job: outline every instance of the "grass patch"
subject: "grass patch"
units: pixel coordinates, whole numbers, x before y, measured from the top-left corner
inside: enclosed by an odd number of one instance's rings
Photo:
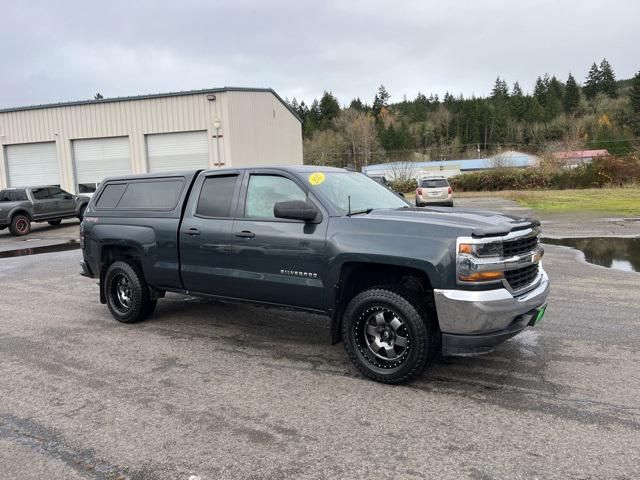
[[[640,216],[640,187],[634,186],[632,187],[587,189],[565,190],[545,190],[454,192],[454,204],[456,198],[498,197],[513,200],[525,207],[540,211],[552,213],[559,212],[596,212],[627,216]],[[413,204],[415,200],[415,192],[405,193],[406,200]]]
[[[516,192],[512,191],[504,192],[491,192],[516,201],[523,206],[537,210],[548,212],[595,212],[610,213],[620,215],[640,215],[640,188],[634,187],[632,188],[614,188],[571,190],[537,190]]]

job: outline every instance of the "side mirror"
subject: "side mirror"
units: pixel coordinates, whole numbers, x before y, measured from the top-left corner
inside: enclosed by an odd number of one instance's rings
[[[299,220],[303,221],[307,223],[314,221],[318,215],[318,210],[311,202],[295,201],[283,201],[275,203],[274,208],[274,214],[276,218]]]

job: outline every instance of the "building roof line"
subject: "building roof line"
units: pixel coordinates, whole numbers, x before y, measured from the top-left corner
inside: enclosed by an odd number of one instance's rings
[[[302,120],[286,101],[285,101],[271,88],[231,87],[226,86],[219,88],[212,88],[160,93],[98,99],[94,99],[44,104],[0,109],[0,113],[5,113],[54,108],[99,104],[162,98],[203,94],[230,92],[244,92],[271,93],[279,100],[296,119],[302,123]]]

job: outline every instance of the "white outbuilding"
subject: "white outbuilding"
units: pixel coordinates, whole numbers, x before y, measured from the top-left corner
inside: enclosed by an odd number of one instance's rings
[[[270,89],[225,87],[212,89],[73,102],[4,109],[0,109],[0,188],[36,185],[56,185],[75,193],[91,193],[105,177],[122,174],[274,164],[286,165],[303,164],[301,121],[281,97]]]

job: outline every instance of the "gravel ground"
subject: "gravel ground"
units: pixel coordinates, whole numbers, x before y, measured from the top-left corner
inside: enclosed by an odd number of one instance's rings
[[[540,325],[505,343],[492,354],[477,358],[442,360],[407,386],[386,386],[363,379],[348,362],[341,345],[329,346],[328,320],[315,316],[171,295],[160,302],[154,317],[138,325],[122,325],[113,320],[99,301],[96,282],[78,276],[79,250],[0,260],[0,478],[25,479],[61,478],[136,479],[275,479],[416,478],[524,479],[535,478],[640,478],[640,295],[640,274],[612,270],[583,263],[572,249],[548,246],[544,264],[554,284],[547,314]],[[59,229],[77,233],[77,224]]]

